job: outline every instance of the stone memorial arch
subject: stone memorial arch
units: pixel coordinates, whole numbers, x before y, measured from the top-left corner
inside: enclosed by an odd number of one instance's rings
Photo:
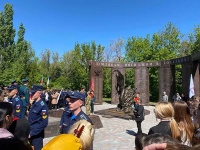
[[[147,68],[154,67],[158,67],[159,85],[159,100],[161,100],[163,91],[166,91],[167,95],[171,98],[176,92],[175,85],[176,85],[175,80],[175,65],[181,64],[182,68],[182,90],[188,98],[189,94],[190,77],[192,73],[194,81],[194,87],[195,95],[200,95],[200,81],[199,70],[200,52],[193,55],[190,55],[185,57],[168,60],[153,62],[139,62],[123,63],[101,62],[92,61],[88,61],[90,73],[89,76],[89,88],[93,90],[96,94],[96,103],[102,104],[103,94],[103,67],[107,67],[111,68],[112,84],[112,90],[111,99],[112,97],[111,104],[119,104],[119,89],[118,85],[117,76],[124,76],[121,82],[125,82],[125,68],[134,68],[135,74],[135,83],[134,87],[138,89],[136,90],[141,93],[142,101],[143,104],[149,104],[149,69]]]

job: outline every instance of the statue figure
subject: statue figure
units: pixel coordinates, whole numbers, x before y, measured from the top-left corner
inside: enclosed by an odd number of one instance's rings
[[[137,88],[131,88],[130,86],[125,88],[124,77],[119,70],[114,70],[113,73],[116,72],[116,82],[117,80],[116,86],[116,90],[119,97],[119,103],[117,107],[120,110],[124,111],[126,113],[132,113],[134,110],[134,106],[133,108],[134,103],[133,98]]]
[[[119,97],[119,101],[118,108],[121,110],[123,106],[124,102],[122,98],[122,96],[124,92],[124,77],[119,70],[114,70],[113,73],[116,72],[116,82],[117,80],[116,86],[116,90]]]
[[[124,92],[122,96],[122,100],[124,103],[122,110],[126,113],[132,113],[134,110],[134,106],[133,108],[134,103],[133,98],[136,91],[136,88],[132,88],[129,86],[128,88],[127,86],[124,90]]]

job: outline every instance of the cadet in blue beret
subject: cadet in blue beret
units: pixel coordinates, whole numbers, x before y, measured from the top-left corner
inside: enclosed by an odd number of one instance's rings
[[[7,88],[9,92],[8,97],[9,95],[9,102],[12,103],[12,104],[14,108],[14,120],[17,119],[22,118],[23,114],[22,110],[23,108],[23,106],[22,101],[18,95],[18,86],[14,85],[11,85],[11,86]]]
[[[33,102],[31,106],[28,118],[28,120],[30,124],[30,134],[29,136],[31,144],[32,145],[34,146],[34,150],[41,150],[43,146],[44,130],[45,128],[48,124],[48,108],[46,104],[41,98],[43,87],[40,85],[35,85],[31,88],[30,93],[32,97],[33,101]]]
[[[78,121],[82,119],[86,120],[91,123],[93,124],[90,118],[83,112],[81,108],[84,104],[85,100],[85,95],[82,93],[75,91],[74,92],[68,93],[69,100],[69,104],[68,108],[65,108],[65,111],[63,113],[60,124],[60,133],[67,133],[72,125]]]
[[[29,90],[27,86],[28,84],[28,78],[26,78],[22,80],[23,84],[20,88],[19,93],[20,98],[22,99],[23,105],[23,118],[25,118],[27,109],[27,105],[29,104],[29,99],[30,95],[29,94]]]

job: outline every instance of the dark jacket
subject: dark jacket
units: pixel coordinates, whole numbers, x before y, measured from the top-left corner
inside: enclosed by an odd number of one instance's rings
[[[166,134],[172,137],[171,130],[169,125],[169,121],[161,121],[159,124],[151,128],[150,129],[148,135],[156,133],[159,133]]]
[[[31,138],[33,136],[39,136],[44,137],[44,130],[45,128],[48,124],[48,108],[45,102],[44,103],[42,99],[41,99],[38,101],[33,103],[31,108],[29,114],[28,120],[30,124],[30,134]]]
[[[20,139],[21,140],[26,141],[24,142],[28,143],[28,138],[30,131],[30,125],[27,119],[25,118],[20,118],[20,119],[13,121],[13,122],[9,128],[8,129],[15,137]]]
[[[135,117],[135,121],[143,121],[144,119],[144,106],[142,105],[138,105],[138,107],[137,112],[134,113]]]
[[[14,117],[20,119],[18,118],[22,118],[23,114],[22,107],[23,109],[23,103],[19,96],[15,96],[17,97],[10,98],[10,103],[12,103],[14,110]]]

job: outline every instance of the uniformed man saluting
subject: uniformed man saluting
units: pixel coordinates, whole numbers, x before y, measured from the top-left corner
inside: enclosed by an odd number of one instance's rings
[[[18,86],[14,85],[11,85],[11,86],[7,88],[9,92],[8,97],[9,95],[9,102],[12,103],[14,110],[14,120],[16,120],[20,118],[22,118],[23,114],[22,110],[23,108],[23,106],[22,101],[18,95]]]
[[[86,120],[91,123],[92,123],[91,119],[83,112],[81,108],[84,104],[85,99],[85,95],[82,93],[74,91],[75,92],[68,93],[68,97],[70,98],[69,103],[68,109],[65,109],[65,110],[61,119],[60,126],[61,127],[60,132],[62,133],[66,133],[68,132],[70,127],[76,122],[82,119]]]
[[[34,150],[41,150],[43,146],[44,130],[45,128],[48,124],[48,108],[46,104],[41,98],[41,96],[43,88],[41,85],[36,86],[35,84],[30,91],[30,93],[32,96],[33,102],[31,106],[28,118],[28,120],[30,124],[30,134],[29,136],[31,145],[35,146],[34,147]]]

